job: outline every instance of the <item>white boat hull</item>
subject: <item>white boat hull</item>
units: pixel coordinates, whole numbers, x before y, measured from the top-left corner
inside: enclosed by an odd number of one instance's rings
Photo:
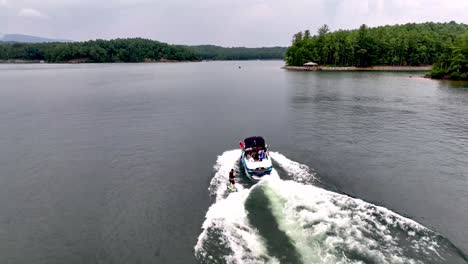
[[[250,161],[245,158],[245,153],[242,153],[241,160],[246,176],[250,179],[254,181],[259,181],[263,177],[270,174],[272,170],[272,162],[270,157],[266,158],[261,161]]]

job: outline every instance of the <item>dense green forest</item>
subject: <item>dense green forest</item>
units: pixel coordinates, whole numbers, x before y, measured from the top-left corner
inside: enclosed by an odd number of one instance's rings
[[[198,56],[202,59],[207,60],[253,60],[260,59],[264,60],[277,59],[283,59],[285,55],[286,49],[285,47],[252,48],[236,47],[228,48],[210,45],[201,45],[199,46],[189,46],[188,48],[194,50]]]
[[[153,60],[158,61],[162,59],[171,60],[187,61],[199,59],[193,50],[182,47],[145,39],[136,38],[133,39],[99,40],[82,42],[60,43],[37,43],[33,44],[19,43],[8,43],[0,44],[0,60],[12,60],[16,59],[23,60],[43,60],[49,62],[66,62],[76,60],[95,62],[142,62],[146,60]]]
[[[100,40],[81,42],[57,43],[4,43],[0,44],[0,60],[31,60],[51,62],[67,62],[71,61],[90,62],[135,62],[168,60],[181,61],[212,60],[238,60],[261,59],[283,59],[285,54],[286,48],[277,47],[271,48],[226,48],[208,45],[200,46],[189,46],[171,45],[151,40],[136,38],[134,39]]]
[[[298,33],[293,36],[292,46],[287,49],[285,60],[288,65],[301,66],[309,60],[323,65],[346,66],[358,66],[362,67],[378,65],[412,66],[436,64],[441,71],[456,69],[462,70],[464,66],[452,65],[450,61],[455,57],[459,58],[460,64],[464,57],[466,63],[466,49],[456,48],[466,42],[466,38],[460,38],[461,34],[468,33],[468,25],[452,22],[448,23],[424,23],[418,24],[412,23],[403,25],[383,26],[372,28],[363,25],[357,30],[340,30],[331,32],[327,25],[322,26],[313,37],[308,30]]]
[[[431,74],[432,78],[448,78],[458,80],[468,80],[468,32],[457,37],[454,42],[450,45],[446,46],[443,55],[439,59],[433,66]]]

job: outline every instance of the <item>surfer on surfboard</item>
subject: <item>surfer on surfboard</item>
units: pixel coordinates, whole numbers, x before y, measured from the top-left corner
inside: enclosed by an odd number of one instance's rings
[[[230,169],[232,170],[229,173],[229,180],[228,189],[232,192],[238,191],[237,190],[237,188],[235,186],[235,173],[234,169]]]

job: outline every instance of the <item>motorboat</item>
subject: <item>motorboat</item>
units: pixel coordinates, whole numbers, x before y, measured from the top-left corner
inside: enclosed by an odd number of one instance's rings
[[[271,158],[269,154],[268,146],[265,142],[264,138],[257,136],[255,137],[249,137],[245,139],[239,143],[242,151],[241,162],[244,168],[247,177],[252,180],[257,181],[261,179],[264,175],[270,175],[273,168]]]

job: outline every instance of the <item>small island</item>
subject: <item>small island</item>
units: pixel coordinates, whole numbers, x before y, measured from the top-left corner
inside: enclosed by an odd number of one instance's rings
[[[370,28],[363,24],[359,29],[351,30],[340,30],[331,32],[327,25],[322,26],[313,37],[309,30],[298,32],[293,37],[292,45],[287,49],[285,59],[287,65],[283,68],[290,70],[313,71],[430,71],[429,77],[439,79],[468,80],[468,25],[453,22],[446,23],[411,23],[403,25],[383,26]]]

